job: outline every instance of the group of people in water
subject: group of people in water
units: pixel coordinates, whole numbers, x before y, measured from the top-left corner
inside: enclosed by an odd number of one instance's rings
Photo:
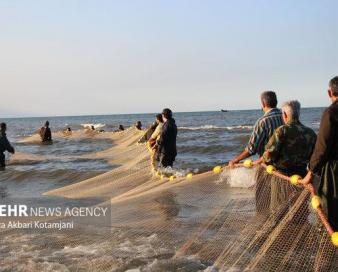
[[[307,185],[312,182],[317,183],[318,194],[322,199],[322,207],[334,229],[338,231],[338,102],[338,77],[334,77],[329,83],[328,94],[332,102],[331,106],[326,109],[323,114],[318,135],[310,128],[302,124],[300,120],[300,112],[301,106],[299,102],[295,100],[286,102],[281,106],[281,110],[276,107],[278,103],[276,93],[272,91],[266,91],[261,94],[261,103],[264,114],[256,123],[247,146],[241,153],[229,162],[230,167],[251,156],[257,154],[260,158],[254,162],[255,165],[263,163],[273,166],[283,173],[289,175],[297,174],[302,176],[301,184]],[[146,142],[153,151],[155,160],[163,167],[172,167],[177,155],[176,143],[177,133],[177,127],[171,110],[167,108],[156,116],[156,121],[147,131],[139,142]],[[6,137],[6,124],[1,122],[0,149],[0,169],[5,170],[5,150],[12,153],[16,152]],[[39,132],[43,143],[49,143],[53,140],[48,120]],[[139,120],[135,125],[137,129],[142,130],[142,125]],[[124,131],[124,126],[120,125],[118,131]],[[68,133],[71,133],[71,129],[67,128]]]
[[[145,138],[151,143],[151,148],[156,151],[158,162],[159,160],[164,167],[172,166],[177,154],[176,147],[176,143],[177,129],[175,121],[172,117],[172,111],[169,109],[164,109],[162,114],[157,115],[155,124],[150,127],[145,134]],[[0,170],[5,170],[5,156],[4,152],[6,151],[14,154],[15,150],[8,140],[6,134],[7,127],[6,123],[1,123],[0,148]],[[38,131],[42,144],[53,144],[52,133],[49,121],[46,121],[43,127],[41,127]],[[104,132],[104,130],[97,130],[93,124],[85,130],[88,132]],[[71,127],[67,127],[62,133],[66,136],[72,135],[72,131]],[[141,121],[137,121],[134,125],[135,128],[139,130],[143,130]],[[123,125],[119,123],[118,129],[113,132],[121,132],[125,130]]]
[[[8,152],[14,154],[15,150],[8,140],[6,133],[7,127],[6,123],[1,123],[0,126],[0,171],[4,171],[6,166],[5,160],[5,156],[4,152]],[[51,130],[49,126],[49,122],[47,120],[45,124],[39,131],[39,134],[41,138],[42,143],[44,144],[48,143],[52,143],[52,135]]]

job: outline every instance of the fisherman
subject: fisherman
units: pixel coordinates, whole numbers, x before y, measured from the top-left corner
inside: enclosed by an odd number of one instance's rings
[[[138,143],[140,143],[140,144],[148,142],[148,141],[156,129],[156,128],[158,125],[157,120],[156,122],[156,118],[155,121],[146,131],[143,136],[139,139]]]
[[[117,129],[112,132],[120,132],[125,130],[124,126],[120,124],[118,128],[119,129]]]
[[[276,108],[278,103],[276,93],[272,91],[266,91],[261,94],[261,106],[264,113],[262,117],[258,119],[255,125],[248,144],[244,151],[236,157],[231,161],[229,162],[229,166],[232,167],[237,163],[253,155],[257,154],[262,157],[266,145],[276,129],[280,126],[283,125],[282,114],[280,110]],[[256,184],[255,188],[256,208],[257,212],[261,213],[265,213],[270,211],[271,183],[267,180],[262,169],[258,169],[255,176]]]
[[[141,121],[137,121],[135,125],[135,126],[138,130],[142,130],[142,125]]]
[[[16,152],[9,142],[6,135],[7,126],[6,123],[1,123],[0,126],[1,131],[0,138],[0,171],[4,171],[6,166],[5,163],[5,157],[4,152],[7,151],[13,154]]]
[[[232,167],[237,163],[253,155],[257,154],[261,157],[263,155],[265,146],[273,134],[276,128],[277,128],[283,124],[282,115],[281,111],[276,108],[278,103],[276,94],[272,91],[266,91],[261,94],[261,104],[264,115],[260,118],[258,120],[255,125],[251,136],[248,144],[244,151],[228,163]]]
[[[49,125],[49,121],[46,121],[44,127],[41,128],[39,132],[42,142],[45,143],[52,142],[52,135]]]
[[[306,168],[311,156],[316,140],[316,135],[314,131],[301,123],[299,119],[301,106],[299,102],[294,100],[295,101],[289,101],[283,104],[282,111],[283,120],[285,124],[276,129],[265,148],[265,151],[263,155],[255,164],[262,162],[268,165],[272,165],[281,172],[286,175],[291,176],[297,174],[301,176],[306,176]],[[259,193],[266,192],[271,188],[270,209],[273,212],[284,204],[288,202],[290,189],[288,184],[283,181],[280,181],[278,177],[271,176],[264,189],[263,187]],[[260,178],[260,182],[264,183],[264,179]],[[261,201],[258,197],[257,199],[258,203]]]
[[[148,143],[150,147],[154,147],[156,143],[156,142],[159,138],[161,133],[161,131],[163,124],[163,118],[161,114],[157,114],[156,117],[156,121],[157,125],[154,131],[150,137],[150,140],[149,138]]]
[[[63,133],[65,136],[69,136],[72,135],[72,131],[71,127],[67,127],[67,129],[63,131]]]
[[[300,182],[306,185],[315,180],[318,186],[318,194],[321,198],[321,206],[324,212],[327,216],[329,222],[334,231],[338,231],[338,153],[338,75],[329,82],[328,94],[332,102],[331,106],[325,110],[322,116],[320,127],[315,147],[309,163],[309,170],[305,178]],[[314,179],[318,174],[319,178]]]
[[[177,153],[176,145],[177,131],[177,127],[175,121],[172,116],[172,111],[167,108],[162,111],[163,124],[159,140],[157,142],[157,153],[160,163],[164,167],[168,167],[168,166],[172,167],[176,157]]]
[[[273,165],[281,172],[289,176],[297,174],[304,177],[306,174],[306,169],[312,153],[316,140],[316,134],[312,129],[305,126],[299,121],[300,111],[300,103],[295,100],[293,101],[289,101],[283,104],[282,109],[282,116],[285,124],[276,129],[265,148],[265,151],[263,155],[256,163],[263,162],[268,165]]]

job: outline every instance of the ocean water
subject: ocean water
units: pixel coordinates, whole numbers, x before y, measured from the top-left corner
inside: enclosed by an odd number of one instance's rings
[[[74,130],[83,130],[86,125],[91,124],[106,131],[115,131],[120,123],[127,127],[140,120],[146,128],[154,121],[155,114],[134,114],[126,115],[34,118],[14,119],[0,119],[8,124],[8,136],[17,151],[33,158],[38,157],[42,159],[9,164],[5,172],[0,172],[0,199],[5,203],[20,203],[45,205],[55,203],[67,206],[91,206],[101,202],[97,199],[61,199],[57,197],[41,196],[45,192],[75,183],[111,170],[113,166],[104,160],[81,156],[107,149],[113,144],[109,139],[91,138],[79,138],[75,139],[57,138],[52,146],[22,141],[27,137],[33,135],[46,120],[50,121],[53,132],[61,131],[69,126]],[[88,264],[100,271],[100,265],[106,264],[119,268],[107,271],[157,271],[213,271],[208,268],[213,263],[203,263],[194,256],[172,259],[172,250],[175,246],[176,235],[180,234],[180,229],[169,241],[173,240],[173,245],[162,243],[161,232],[147,232],[139,236],[130,234],[127,229],[113,228],[110,233],[111,240],[97,232],[97,237],[85,232],[76,232],[70,236],[68,232],[56,232],[52,234],[40,232],[8,232],[2,235],[0,246],[1,263],[9,272],[14,267],[19,271],[94,271]],[[177,113],[174,115],[178,128],[178,155],[174,168],[185,170],[189,169],[199,172],[210,170],[213,166],[225,163],[245,147],[255,122],[263,113],[258,110],[246,111]],[[227,192],[223,180],[234,180],[229,184],[237,187],[246,188],[252,186],[252,173],[239,170],[231,176],[223,176],[219,184],[211,186],[218,186],[223,189],[215,192],[207,187],[190,195],[191,200],[197,192],[196,201],[201,206],[193,206],[188,203],[181,207],[175,202],[184,203],[183,199],[177,200],[174,191],[161,196],[150,204],[164,210],[167,216],[164,222],[175,224],[176,217],[187,224],[189,218],[206,216],[209,210],[213,208],[213,199],[223,199]],[[317,131],[323,108],[302,109],[302,122]],[[116,215],[130,208],[121,206]],[[205,192],[210,198],[203,198]]]
[[[50,120],[52,132],[64,130],[68,126],[75,130],[81,130],[89,124],[93,124],[97,129],[102,129],[106,131],[115,131],[120,123],[127,128],[140,120],[145,128],[150,126],[154,121],[155,114],[127,114],[125,115],[73,116],[66,117],[22,118],[0,119],[0,121],[7,123],[8,127],[7,135],[17,151],[36,156],[49,156],[54,158],[26,164],[9,165],[6,172],[0,174],[0,186],[7,186],[7,192],[16,195],[38,195],[45,191],[82,180],[110,170],[111,166],[102,160],[80,159],[76,157],[87,153],[104,150],[110,147],[112,143],[107,139],[87,139],[61,140],[55,141],[53,145],[47,146],[36,143],[22,143],[23,139],[36,133],[46,120]],[[215,165],[224,164],[244,148],[249,138],[255,122],[262,114],[262,110],[244,110],[246,111],[214,112],[202,112],[178,113],[174,114],[178,128],[178,137],[177,141],[178,155],[175,164],[176,169],[189,169],[196,172],[202,172],[210,169]],[[302,122],[317,131],[323,108],[306,108],[302,110],[301,117]]]
[[[179,129],[178,134],[178,155],[176,164],[179,167],[185,167],[206,168],[219,163],[224,163],[230,159],[245,146],[247,142],[255,122],[262,114],[262,110],[242,110],[244,111],[216,112],[204,112],[176,113],[174,116]],[[119,124],[123,124],[126,128],[133,125],[136,121],[140,120],[145,128],[150,126],[154,120],[155,114],[125,114],[120,115],[79,116],[59,117],[20,118],[0,119],[8,124],[8,137],[12,143],[16,146],[17,150],[30,153],[43,155],[47,153],[56,155],[79,154],[88,153],[105,149],[110,144],[109,141],[98,141],[83,140],[71,142],[58,142],[51,146],[31,145],[19,144],[20,140],[35,133],[43,125],[46,120],[50,121],[52,131],[58,131],[63,130],[68,126],[75,130],[81,129],[92,124],[98,129],[102,129],[106,131],[113,131],[117,129]],[[318,129],[323,108],[306,108],[302,110],[301,119],[304,124],[316,130]],[[68,162],[65,168],[75,166],[74,162]],[[100,167],[92,166],[100,171]],[[82,167],[79,163],[75,168]],[[47,164],[47,168],[50,169],[51,165]]]

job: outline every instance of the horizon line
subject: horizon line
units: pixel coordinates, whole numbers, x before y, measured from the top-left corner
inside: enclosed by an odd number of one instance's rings
[[[0,118],[5,119],[19,119],[40,118],[50,118],[71,117],[80,117],[99,116],[103,116],[124,115],[139,115],[154,114],[158,114],[158,112],[145,112],[141,113],[117,113],[97,114],[89,114],[69,115],[63,115],[43,116],[44,115],[38,116],[17,116],[1,117],[0,115]],[[173,113],[175,114],[186,113],[190,113],[217,112],[221,112],[221,110],[216,111],[214,110],[203,110],[201,111],[178,111]],[[228,112],[241,111],[247,111],[262,110],[258,108],[255,109],[237,109],[227,110]],[[302,107],[302,109],[317,108],[325,108],[325,106],[311,106],[307,107]]]

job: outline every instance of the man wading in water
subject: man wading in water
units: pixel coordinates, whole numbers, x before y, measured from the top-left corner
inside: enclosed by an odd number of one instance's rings
[[[41,139],[43,143],[51,143],[52,141],[52,136],[51,131],[49,127],[49,121],[46,121],[45,126],[41,128],[39,132]]]
[[[176,157],[177,153],[176,145],[177,131],[177,127],[175,121],[172,117],[172,111],[169,109],[164,109],[162,113],[163,123],[159,140],[157,142],[157,154],[159,158],[160,162],[163,167],[168,167],[168,166],[172,167]]]
[[[6,133],[7,126],[5,123],[1,123],[0,126],[1,130],[0,137],[0,171],[4,171],[5,169],[5,157],[4,152],[7,151],[13,154],[16,152],[9,142],[7,138]]]

